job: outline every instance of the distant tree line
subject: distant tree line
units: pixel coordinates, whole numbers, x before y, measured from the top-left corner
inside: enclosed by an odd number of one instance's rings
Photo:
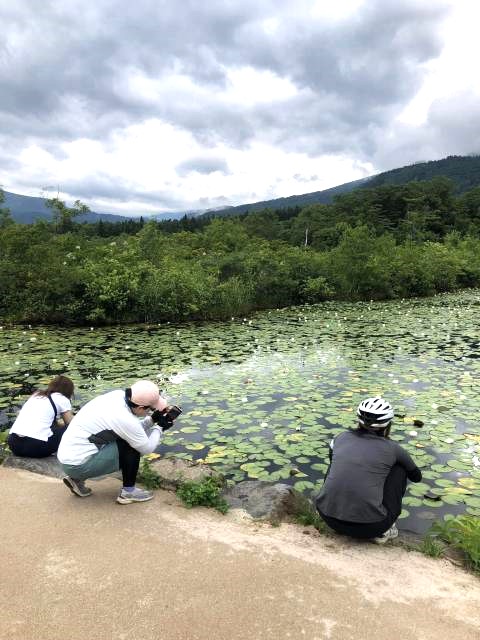
[[[452,182],[442,177],[428,181],[363,189],[337,196],[333,204],[246,213],[233,217],[210,216],[160,222],[138,220],[115,223],[76,223],[75,216],[86,209],[78,200],[71,209],[55,198],[51,203],[53,222],[39,221],[32,225],[17,225],[3,208],[0,189],[0,316],[4,322],[83,324],[87,323],[156,322],[230,317],[255,310],[336,299],[358,300],[424,296],[465,287],[480,286],[480,187],[455,196]]]

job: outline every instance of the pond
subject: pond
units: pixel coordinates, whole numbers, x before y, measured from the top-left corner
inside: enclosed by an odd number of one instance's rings
[[[160,454],[202,460],[224,473],[229,480],[260,479],[287,482],[302,492],[313,493],[321,487],[326,466],[328,443],[333,435],[355,424],[355,408],[364,397],[383,394],[394,406],[396,416],[391,435],[410,452],[423,472],[424,482],[409,485],[399,526],[422,534],[434,518],[466,512],[480,517],[479,337],[480,290],[472,290],[429,298],[376,303],[329,303],[270,311],[222,322],[126,326],[102,328],[28,327],[0,328],[0,430],[10,426],[18,407],[37,384],[43,384],[60,371],[73,378],[77,391],[75,405],[79,406],[100,392],[124,386],[139,378],[156,379],[170,401],[182,405],[184,412],[173,431],[168,432],[159,450]]]

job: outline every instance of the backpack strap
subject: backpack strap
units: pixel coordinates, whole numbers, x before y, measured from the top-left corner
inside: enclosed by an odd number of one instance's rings
[[[57,408],[53,400],[49,394],[47,397],[50,402],[52,407],[54,411],[54,417],[52,423],[52,425],[56,423],[57,415]]]

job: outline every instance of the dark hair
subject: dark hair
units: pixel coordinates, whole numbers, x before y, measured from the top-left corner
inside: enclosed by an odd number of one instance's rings
[[[46,390],[38,391],[35,395],[42,396],[51,396],[52,393],[57,392],[65,396],[70,400],[72,398],[74,391],[74,384],[71,379],[66,376],[62,375],[58,375],[50,381],[48,385]]]

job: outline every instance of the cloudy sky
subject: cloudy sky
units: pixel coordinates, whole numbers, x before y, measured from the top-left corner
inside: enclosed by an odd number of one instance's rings
[[[98,211],[127,214],[213,208],[320,190],[405,164],[457,154],[480,153],[480,37],[480,2],[476,0],[210,0],[204,3],[193,0],[41,0],[0,0],[0,184],[5,190],[28,195],[57,192],[68,201],[79,198]]]

